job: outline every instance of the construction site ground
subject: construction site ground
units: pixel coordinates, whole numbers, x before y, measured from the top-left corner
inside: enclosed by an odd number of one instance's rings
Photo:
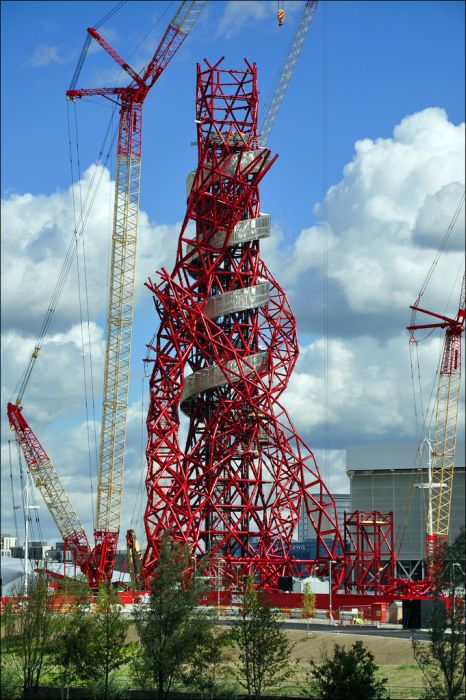
[[[377,678],[387,677],[390,690],[390,697],[394,699],[422,698],[423,690],[422,675],[413,657],[410,640],[390,637],[378,636],[368,636],[355,633],[347,634],[342,634],[338,632],[314,631],[310,625],[309,634],[304,630],[285,629],[290,641],[294,646],[291,659],[297,663],[297,671],[293,676],[298,681],[304,682],[306,674],[310,667],[308,663],[312,660],[318,663],[322,659],[322,655],[326,650],[331,656],[335,642],[347,648],[352,646],[356,640],[360,640],[374,655],[375,662],[379,667]],[[135,626],[131,625],[128,635],[130,640],[134,641],[138,638]],[[229,650],[230,663],[234,664],[237,660],[237,655],[233,650]]]

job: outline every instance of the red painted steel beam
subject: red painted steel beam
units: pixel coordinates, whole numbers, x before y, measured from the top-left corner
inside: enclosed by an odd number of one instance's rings
[[[166,531],[190,546],[194,560],[208,554],[212,576],[221,576],[226,586],[242,585],[243,577],[253,575],[263,588],[277,588],[278,576],[298,574],[298,563],[291,555],[292,536],[303,510],[316,530],[317,558],[309,566],[309,572],[333,559],[340,563],[333,568],[337,586],[341,579],[342,544],[334,502],[321,477],[313,454],[296,432],[280,400],[298,356],[295,319],[285,295],[260,256],[260,239],[270,232],[270,219],[260,211],[259,184],[277,158],[267,149],[259,147],[257,128],[258,95],[256,67],[247,61],[245,70],[227,70],[206,61],[207,69],[197,71],[196,104],[198,167],[188,179],[187,210],[180,234],[175,265],[171,275],[163,269],[157,281],[147,281],[160,321],[151,359],[150,404],[147,420],[148,433],[145,526],[148,544],[143,561],[143,573],[148,582],[157,563],[161,538]],[[181,445],[179,432],[181,411],[189,418],[186,443]]]

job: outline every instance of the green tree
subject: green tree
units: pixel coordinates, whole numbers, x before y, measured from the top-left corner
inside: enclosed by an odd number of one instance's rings
[[[310,582],[305,582],[303,590],[303,604],[302,608],[303,612],[303,617],[305,617],[307,622],[307,635],[309,635],[309,618],[314,617],[315,613],[316,605],[316,596],[314,592],[312,592]]]
[[[278,621],[278,617],[273,611],[263,593],[259,592],[253,587],[252,582],[248,580],[245,587],[243,602],[239,619],[234,624],[232,635],[233,640],[238,649],[240,661],[239,680],[247,691],[248,697],[259,698],[264,690],[289,678],[293,670],[290,661],[292,646]]]
[[[98,592],[93,611],[89,614],[90,622],[90,635],[88,641],[86,656],[83,661],[82,677],[94,681],[100,681],[101,697],[105,700],[110,696],[110,689],[113,697],[115,691],[114,687],[109,688],[110,673],[121,667],[129,659],[129,646],[126,642],[127,633],[129,622],[123,619],[121,609],[118,603],[117,593],[102,585]]]
[[[62,699],[69,697],[69,688],[83,677],[83,670],[88,656],[91,634],[91,623],[90,618],[83,608],[83,604],[79,600],[67,604],[66,609],[62,608],[60,619],[57,624],[51,649],[51,655],[54,665],[54,681],[60,685]]]
[[[375,673],[379,667],[374,663],[374,655],[366,649],[361,641],[356,641],[351,648],[347,650],[339,644],[334,644],[333,655],[331,659],[325,651],[320,665],[311,660],[311,668],[308,679],[311,687],[311,692],[316,694],[323,700],[377,700],[385,696],[386,677],[379,681],[375,680]]]
[[[224,649],[227,645],[231,644],[231,635],[228,631],[215,634],[208,634],[203,644],[196,649],[190,661],[183,669],[182,680],[185,687],[197,690],[203,698],[210,698],[221,697],[232,693],[226,678],[227,672]]]
[[[451,700],[458,700],[465,697],[465,605],[464,601],[465,579],[465,532],[463,527],[453,544],[443,548],[435,567],[434,596],[433,611],[429,622],[430,642],[426,643],[413,637],[412,642],[413,655],[423,674],[427,697]]]
[[[151,586],[151,594],[149,604],[137,612],[135,618],[140,640],[140,645],[132,660],[133,675],[136,681],[144,687],[155,686],[159,700],[167,697],[173,683],[183,678],[183,671],[200,652],[202,648],[208,647],[212,644],[213,623],[209,616],[196,610],[202,591],[199,580],[191,575],[191,561],[189,549],[166,535],[162,540],[160,552]]]
[[[89,691],[93,697],[107,698],[116,696],[114,685],[110,688],[110,673],[127,661],[129,655],[126,637],[129,622],[122,619],[116,594],[102,586],[91,609],[89,602],[89,589],[82,595],[79,590],[67,591],[72,597],[65,594],[66,608],[62,609],[63,613],[55,635],[52,654],[56,672],[55,678],[59,683],[62,690],[62,697],[69,697],[69,687],[78,681],[92,681]]]
[[[13,688],[21,688],[23,698],[32,697],[39,687],[41,676],[49,669],[49,662],[47,654],[54,631],[56,616],[53,604],[53,597],[49,595],[47,580],[44,576],[39,575],[30,582],[27,598],[19,598],[21,591],[16,592],[18,599],[16,603],[8,602],[2,615],[3,628],[2,647],[2,673]],[[2,687],[2,695],[6,694],[6,688]]]

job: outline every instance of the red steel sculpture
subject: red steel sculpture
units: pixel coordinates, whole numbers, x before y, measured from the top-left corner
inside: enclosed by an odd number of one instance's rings
[[[245,71],[221,69],[222,59],[212,66],[206,61],[206,70],[197,67],[196,109],[198,166],[187,178],[187,210],[179,238],[176,261],[172,274],[162,269],[159,282],[148,281],[161,324],[150,349],[153,366],[150,383],[151,396],[148,417],[146,534],[148,543],[142,564],[147,581],[158,559],[160,540],[165,532],[189,544],[194,558],[209,554],[211,575],[221,576],[225,586],[238,584],[244,576],[251,576],[264,588],[277,588],[278,577],[296,573],[296,562],[291,555],[292,535],[300,517],[303,502],[316,531],[317,544],[316,559],[307,563],[310,574],[319,562],[321,574],[330,560],[341,560],[342,551],[335,504],[323,482],[313,454],[297,434],[280,400],[298,356],[295,318],[284,293],[260,257],[260,240],[270,235],[270,216],[260,212],[259,183],[278,157],[261,146],[257,126],[258,100],[256,66],[246,61]],[[185,448],[180,445],[180,411],[189,420]]]

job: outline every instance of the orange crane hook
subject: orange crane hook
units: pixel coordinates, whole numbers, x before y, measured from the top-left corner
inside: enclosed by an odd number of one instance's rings
[[[277,15],[278,23],[279,27],[282,27],[285,14],[285,12],[283,6],[283,2],[278,1],[278,6]]]

